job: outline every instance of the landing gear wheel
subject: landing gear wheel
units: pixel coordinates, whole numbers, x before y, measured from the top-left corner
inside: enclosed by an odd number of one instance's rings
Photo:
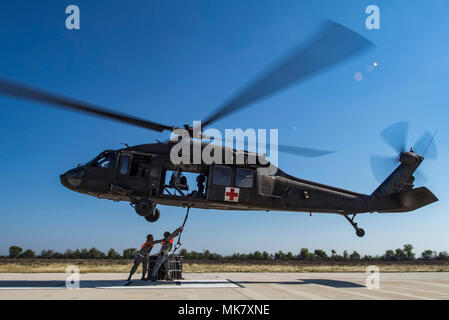
[[[145,217],[152,214],[152,212],[154,209],[154,204],[151,200],[142,198],[135,203],[135,210],[140,216],[144,216]]]
[[[356,235],[359,237],[363,237],[365,234],[365,233],[364,229],[358,227],[357,223],[354,222],[354,217],[355,219],[356,214],[353,214],[352,218],[350,218],[349,219],[348,214],[342,214],[350,223],[356,231]]]
[[[158,220],[160,216],[160,212],[159,209],[155,208],[152,214],[145,216],[145,218],[147,221],[152,223],[157,221]]]

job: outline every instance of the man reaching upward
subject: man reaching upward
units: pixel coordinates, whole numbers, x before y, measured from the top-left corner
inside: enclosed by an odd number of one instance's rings
[[[147,272],[147,268],[149,259],[149,256],[151,251],[154,246],[154,244],[160,243],[164,240],[156,240],[154,241],[152,233],[147,235],[147,240],[141,247],[141,248],[135,257],[134,264],[130,272],[130,274],[127,280],[127,281],[131,281],[131,277],[136,271],[140,264],[141,262],[143,269],[142,276],[141,280],[146,280],[145,276]]]
[[[164,239],[160,242],[162,242],[162,246],[159,254],[155,262],[151,278],[152,281],[156,281],[157,272],[163,263],[166,271],[166,280],[172,280],[172,279],[169,273],[169,266],[168,255],[171,250],[173,245],[173,241],[174,237],[178,236],[183,229],[183,227],[180,227],[173,232],[174,233],[166,232],[164,234]]]

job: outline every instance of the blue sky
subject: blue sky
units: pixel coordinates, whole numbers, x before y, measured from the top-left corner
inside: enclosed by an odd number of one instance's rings
[[[411,242],[419,253],[424,249],[449,250],[449,220],[447,159],[449,154],[447,77],[449,69],[449,4],[446,0],[422,1],[345,1],[344,5],[336,1],[209,1],[89,1],[1,2],[0,7],[0,75],[158,122],[180,125],[202,119],[278,58],[316,31],[322,18],[332,19],[360,33],[376,43],[377,48],[362,56],[269,98],[215,123],[216,128],[279,128],[279,143],[337,150],[335,154],[315,160],[282,154],[279,160],[280,167],[292,175],[365,193],[371,193],[378,184],[370,172],[370,154],[394,155],[393,151],[380,139],[379,132],[391,123],[406,120],[411,122],[409,145],[426,130],[437,130],[438,160],[423,162],[422,169],[429,178],[427,185],[441,201],[411,213],[359,215],[357,220],[367,233],[362,239],[356,237],[351,226],[341,216],[298,213],[237,212],[193,210],[183,237],[184,247],[190,250],[210,250],[225,254],[258,250],[299,252],[300,247],[356,251],[365,254],[376,254]],[[31,103],[0,97],[0,160],[2,165],[0,192],[0,254],[6,254],[9,246],[14,244],[35,250],[95,247],[105,251],[112,247],[120,250],[138,246],[150,232],[156,235],[174,229],[182,223],[185,212],[183,208],[161,207],[162,217],[156,224],[148,224],[126,203],[114,203],[71,192],[59,183],[59,174],[94,157],[102,150],[120,148],[120,143],[139,144],[165,138],[165,135],[93,117],[45,107]],[[81,29],[69,31],[65,27],[65,7],[71,4],[79,5],[81,12]],[[365,7],[371,4],[379,5],[381,15],[381,30],[365,29]],[[355,81],[354,72],[362,73],[363,81]],[[370,72],[368,68],[374,61],[380,64]]]

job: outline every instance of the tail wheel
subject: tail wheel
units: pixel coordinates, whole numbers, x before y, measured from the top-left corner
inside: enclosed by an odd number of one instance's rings
[[[157,221],[158,220],[160,216],[160,212],[158,208],[155,208],[152,214],[145,216],[145,218],[147,221],[152,223]]]
[[[360,229],[362,228],[356,230],[356,234],[358,237],[362,237],[366,234],[365,233],[364,229]]]
[[[140,216],[144,216],[145,217],[152,214],[154,208],[154,204],[151,200],[147,199],[141,199],[137,201],[135,205],[135,210]]]

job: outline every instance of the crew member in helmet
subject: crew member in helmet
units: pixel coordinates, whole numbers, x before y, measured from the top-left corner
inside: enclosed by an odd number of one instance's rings
[[[151,278],[152,281],[156,281],[157,273],[163,263],[165,268],[166,274],[166,280],[172,280],[172,279],[169,273],[169,264],[168,255],[172,248],[173,244],[173,239],[180,234],[183,229],[182,225],[172,233],[168,232],[164,232],[164,239],[160,242],[162,242],[162,246],[159,254],[155,262],[152,273]]]
[[[134,264],[131,270],[128,278],[127,281],[131,281],[131,277],[136,271],[141,263],[143,268],[142,276],[141,280],[146,280],[145,276],[147,272],[149,257],[151,251],[154,246],[154,244],[160,243],[164,240],[155,240],[154,242],[153,235],[148,233],[147,237],[147,241],[142,245],[140,250],[137,253],[135,257]]]

